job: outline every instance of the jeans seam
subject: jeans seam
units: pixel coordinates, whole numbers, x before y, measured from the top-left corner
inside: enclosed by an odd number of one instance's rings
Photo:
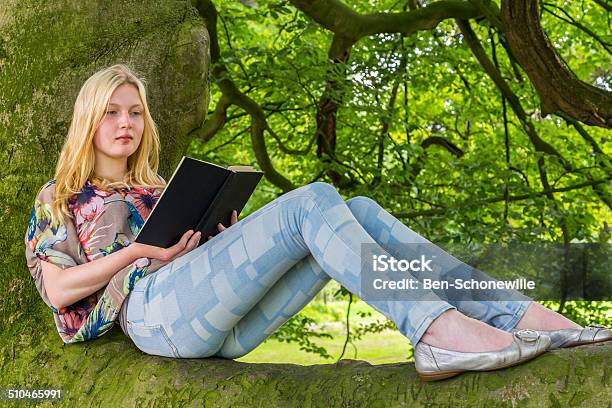
[[[415,338],[416,334],[420,332],[424,324],[429,323],[425,329],[431,325],[435,319],[448,310],[457,309],[456,307],[448,303],[446,306],[427,315],[426,319],[424,319],[414,331],[412,342],[415,347],[419,340],[420,342],[420,338],[424,335],[424,331],[419,337],[417,341]],[[434,318],[431,317],[437,313],[436,317]],[[443,299],[439,301],[444,302]]]
[[[180,355],[177,348],[171,340],[167,334],[167,333],[164,327],[161,324],[159,325],[160,331],[165,339],[165,340],[170,347],[176,358],[180,358]]]
[[[157,329],[159,333],[161,333],[163,340],[170,348],[175,358],[181,358],[177,348],[174,344],[170,339],[165,329],[161,324],[149,325],[142,324],[133,322],[127,319],[127,328],[131,328],[135,325],[137,325],[144,329],[155,330]],[[134,336],[137,337],[139,336]]]
[[[500,330],[508,331],[508,328],[513,328],[517,325],[520,320],[519,317],[518,319],[519,314],[523,315],[529,305],[529,304],[534,301],[522,301],[519,307],[512,316],[509,322],[504,325]]]

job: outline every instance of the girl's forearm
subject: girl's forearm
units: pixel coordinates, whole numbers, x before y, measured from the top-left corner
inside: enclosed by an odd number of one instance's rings
[[[95,260],[79,265],[62,270],[58,268],[55,275],[54,283],[56,296],[54,299],[57,308],[70,305],[96,292],[107,285],[111,278],[118,272],[138,259],[140,254],[136,247],[131,250],[131,245],[127,247]]]

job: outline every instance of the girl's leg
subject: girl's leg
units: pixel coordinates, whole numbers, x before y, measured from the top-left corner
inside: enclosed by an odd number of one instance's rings
[[[233,327],[225,339],[222,346],[215,355],[229,359],[238,358],[252,351],[288,320],[302,310],[331,279],[321,268],[312,256],[308,255],[297,263],[279,279],[257,304]]]
[[[376,202],[368,197],[358,196],[347,200],[347,204],[355,217],[369,234],[375,239],[377,243],[391,253],[396,259],[410,259],[425,254],[427,259],[435,259],[435,263],[442,266],[438,279],[442,281],[452,281],[458,278],[464,279],[495,280],[483,272],[464,263],[412,230],[390,214]],[[487,292],[487,300],[461,300],[457,294],[447,293],[443,290],[435,291],[440,297],[457,308],[457,310],[470,317],[482,321],[502,330],[509,331],[515,327],[533,300],[520,292],[513,290],[497,290]]]
[[[206,357],[218,352],[232,329],[296,263],[310,254],[329,276],[360,297],[361,243],[376,244],[355,218],[334,187],[325,183],[312,183],[283,195],[222,232],[198,248],[138,282],[134,290],[142,294],[138,302],[129,301],[128,318],[142,326],[163,329],[164,339],[171,344],[179,357]],[[439,299],[431,290],[413,290],[414,301],[368,301],[371,306],[395,322],[400,332],[416,344],[435,318],[444,312],[455,307]],[[275,308],[292,300],[287,297],[276,299]],[[387,253],[381,247],[378,253]]]
[[[288,320],[306,306],[331,278],[320,267],[310,254],[296,264],[274,284],[272,288],[232,329],[221,348],[215,355],[228,358],[237,358],[253,350]],[[455,278],[454,273],[470,275],[472,268],[456,259],[400,222],[373,200],[367,197],[358,196],[345,201],[348,207],[355,218],[376,241],[398,259],[411,255],[401,251],[409,243],[428,243],[432,250],[429,256],[434,255],[440,260],[447,257],[458,264],[458,268],[451,268],[442,275],[441,279]],[[505,293],[502,299],[495,301],[447,301],[462,313],[501,329],[510,331],[521,317],[530,301],[509,300],[513,294]],[[401,250],[398,252],[392,252],[393,247],[388,244],[393,244]]]

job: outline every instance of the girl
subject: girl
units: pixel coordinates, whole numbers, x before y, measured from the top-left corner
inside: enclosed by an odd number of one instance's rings
[[[188,230],[173,247],[161,248],[132,242],[161,194],[166,182],[158,174],[159,138],[148,107],[144,85],[125,65],[116,65],[97,72],[86,81],[76,99],[72,121],[52,179],[43,186],[36,199],[25,237],[28,266],[43,300],[52,309],[58,332],[65,343],[84,341],[104,335],[117,320],[128,337],[145,353],[177,358],[240,357],[254,349],[275,330],[304,307],[332,277],[355,295],[360,296],[361,244],[370,244],[383,254],[405,259],[409,253],[391,249],[393,244],[428,243],[439,261],[457,262],[453,257],[408,228],[367,197],[355,197],[345,202],[332,185],[316,182],[288,192],[238,222],[234,211],[230,227],[218,225],[220,233],[199,245],[203,237]],[[425,380],[446,378],[468,370],[490,370],[517,364],[539,355],[551,347],[559,347],[611,339],[612,332],[602,327],[583,327],[515,292],[512,300],[494,299],[487,301],[446,302],[429,289],[412,290],[413,299],[402,301],[367,301],[371,306],[395,322],[398,328],[415,346],[415,361],[418,374]],[[475,270],[460,262],[444,279]]]

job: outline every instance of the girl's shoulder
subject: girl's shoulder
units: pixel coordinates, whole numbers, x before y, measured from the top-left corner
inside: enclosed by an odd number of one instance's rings
[[[56,180],[55,179],[51,179],[44,183],[43,185],[39,190],[38,194],[37,195],[37,200],[41,202],[52,202],[53,200],[53,196],[55,188],[55,184]]]

